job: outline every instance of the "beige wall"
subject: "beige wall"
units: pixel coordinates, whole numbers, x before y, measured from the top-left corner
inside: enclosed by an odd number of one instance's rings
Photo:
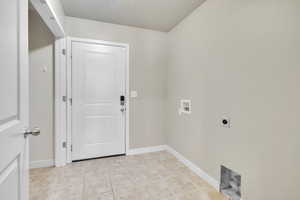
[[[29,51],[30,73],[30,126],[33,127],[38,126],[41,130],[41,135],[38,137],[30,137],[30,161],[53,160],[53,94],[53,79],[54,57],[54,37],[40,17],[35,11],[29,11]],[[48,71],[43,71],[44,67]]]
[[[221,163],[242,174],[243,200],[300,200],[299,188],[300,182],[300,158],[299,154],[300,140],[299,106],[300,98],[299,86],[300,82],[300,1],[296,0],[208,0],[173,30],[169,33],[170,45],[168,76],[168,133],[167,140],[169,145],[202,168],[209,174],[218,180]],[[192,99],[192,114],[179,116],[177,112],[177,107],[181,98]],[[229,115],[232,120],[232,129],[221,128],[220,120],[223,115]]]
[[[300,142],[299,128],[300,98],[298,83],[300,75],[299,59],[300,45],[299,35],[300,1],[294,0],[254,0],[250,1],[236,0],[208,0],[168,34],[159,32],[68,17],[65,20],[66,33],[70,36],[126,43],[130,44],[130,89],[139,91],[139,98],[131,99],[130,142],[131,148],[153,146],[167,143],[218,180],[221,163],[242,174],[243,200],[250,200],[296,200],[300,199],[298,188],[300,184],[300,159],[298,153]],[[46,130],[40,138],[31,138],[31,146],[37,147],[31,154],[31,160],[44,160],[53,158],[52,114],[53,105],[52,80],[53,76],[50,66],[47,73],[40,72],[42,63],[53,67],[53,38],[41,22],[30,14],[30,61],[32,78],[32,85],[36,82],[37,91],[32,90],[31,95],[38,94],[35,102],[31,101],[32,125],[37,125]],[[177,110],[180,99],[192,99],[192,114],[179,116]],[[220,126],[220,118],[225,115],[231,116],[232,126],[229,130]],[[169,49],[165,47],[169,39]],[[166,72],[167,61],[169,66]]]
[[[165,79],[166,75],[167,59],[166,53],[167,35],[168,34],[160,32],[143,29],[117,25],[82,19],[69,17],[66,17],[65,24],[66,31],[68,36],[102,40],[124,43],[128,43],[130,46],[130,90],[134,90],[138,91],[139,95],[137,99],[131,99],[130,116],[130,148],[136,148],[160,145],[165,143],[165,111],[166,89],[166,83]]]

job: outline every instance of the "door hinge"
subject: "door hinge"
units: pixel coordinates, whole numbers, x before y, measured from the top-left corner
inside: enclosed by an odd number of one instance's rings
[[[72,105],[73,101],[71,97],[69,100],[70,101],[70,105]]]
[[[71,145],[71,153],[73,150],[73,145]]]
[[[62,54],[65,55],[66,55],[66,49],[62,49]]]
[[[63,142],[62,145],[63,148],[66,148],[67,146],[66,142]]]
[[[67,96],[63,96],[62,99],[63,102],[66,102],[67,100]]]

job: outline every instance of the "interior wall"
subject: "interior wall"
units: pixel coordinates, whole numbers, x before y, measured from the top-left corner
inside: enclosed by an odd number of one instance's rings
[[[68,36],[125,43],[130,44],[130,90],[136,90],[138,93],[138,97],[134,99],[130,99],[130,148],[140,148],[165,144],[165,116],[166,84],[167,52],[167,34],[162,32],[155,31],[144,29],[118,25],[70,17],[65,17],[65,28]]]
[[[249,1],[237,0],[208,0],[169,33],[168,101],[168,113],[167,117],[168,129],[167,143],[177,151],[193,162],[218,181],[220,176],[220,165],[224,165],[234,170],[242,175],[242,195],[244,200],[296,200],[300,199],[299,187],[300,183],[299,131],[300,95],[299,91],[300,63],[299,55],[300,49],[300,1],[294,0],[253,0]],[[181,98],[192,100],[192,114],[179,116],[177,110]],[[222,128],[221,123],[222,116],[231,117],[232,128]]]
[[[41,130],[41,135],[37,137],[30,137],[30,162],[40,161],[34,165],[50,165],[54,158],[53,141],[53,102],[54,96],[53,92],[54,76],[54,41],[56,40],[37,12],[30,10],[29,15],[29,55],[30,77],[30,127],[39,127]]]

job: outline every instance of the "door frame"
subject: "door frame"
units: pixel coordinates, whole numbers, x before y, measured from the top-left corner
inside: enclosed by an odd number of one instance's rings
[[[129,44],[123,43],[119,43],[108,41],[89,39],[74,37],[67,37],[56,41],[56,46],[55,50],[56,54],[55,71],[55,136],[55,167],[63,166],[67,164],[72,162],[72,104],[72,76],[71,72],[72,66],[72,42],[78,42],[111,46],[121,47],[125,48],[126,53],[125,70],[125,88],[126,104],[125,127],[125,154],[127,155],[129,151],[129,136],[130,102],[129,89],[130,85],[129,60],[129,52],[130,48]]]
[[[59,167],[66,165],[66,152],[67,121],[67,104],[66,100],[67,92],[67,80],[66,45],[66,39],[64,38],[59,39],[55,40],[55,59],[54,82],[54,166]]]
[[[55,36],[55,37],[60,38],[64,37],[65,35],[65,31],[63,25],[59,19],[59,18],[53,7],[53,5],[48,1],[34,0],[30,0],[30,1],[32,5],[39,14],[40,16],[44,22]]]

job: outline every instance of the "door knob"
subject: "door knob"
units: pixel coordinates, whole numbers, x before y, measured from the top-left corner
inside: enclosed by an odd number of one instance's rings
[[[28,135],[39,136],[41,132],[39,128],[37,127],[33,128],[31,131],[31,129],[27,129],[24,133],[24,134],[25,139]]]

